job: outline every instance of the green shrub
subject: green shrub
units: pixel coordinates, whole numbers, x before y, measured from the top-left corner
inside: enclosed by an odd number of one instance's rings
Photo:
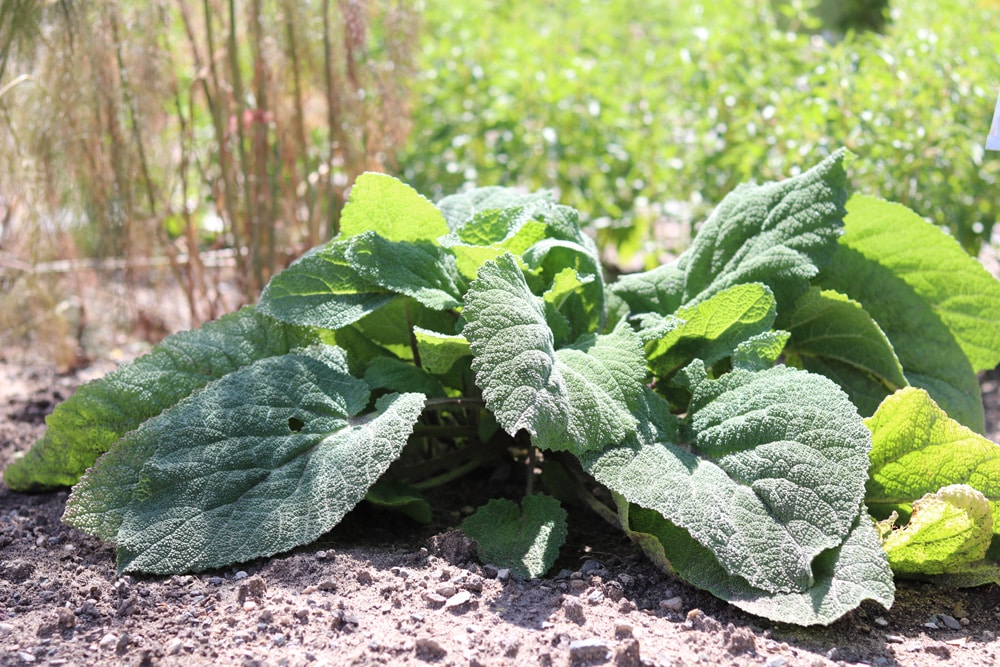
[[[911,3],[895,13],[886,35],[852,33],[835,45],[818,36],[779,30],[779,17],[768,0],[700,4],[657,1],[640,5],[614,0],[601,3],[428,3],[422,77],[417,81],[416,130],[401,164],[405,178],[421,191],[435,196],[481,183],[555,189],[560,200],[581,210],[586,220],[609,229],[604,239],[619,242],[646,232],[667,201],[688,201],[700,215],[738,183],[794,174],[842,144],[864,157],[851,167],[857,189],[901,202],[950,230],[970,252],[987,239],[1000,211],[1000,201],[994,195],[1000,164],[987,158],[983,150],[1000,68],[1000,35],[969,26],[995,25],[1000,11],[976,0]]]

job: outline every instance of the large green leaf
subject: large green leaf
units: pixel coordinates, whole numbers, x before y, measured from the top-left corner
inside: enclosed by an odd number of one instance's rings
[[[857,250],[867,259],[888,268],[926,302],[929,308],[948,328],[975,371],[989,370],[1000,364],[1000,283],[974,258],[969,256],[952,237],[904,206],[871,197],[856,195],[849,202],[842,245]],[[880,312],[872,312],[878,320]]]
[[[608,287],[609,293],[623,300],[627,305],[630,312],[636,314],[649,312],[664,315],[672,313],[680,307],[684,290],[685,272],[675,263],[665,264],[649,271],[622,276]]]
[[[844,151],[839,151],[801,175],[780,182],[761,185],[742,184],[727,195],[700,229],[691,246],[676,262],[685,275],[682,303],[698,303],[736,284],[758,282],[768,285],[774,293],[780,313],[808,288],[808,282],[830,259],[837,248],[837,238],[841,233],[847,190],[846,174],[843,168]]]
[[[498,186],[488,186],[445,197],[438,202],[438,207],[446,219],[450,229],[457,230],[462,228],[480,213],[504,209],[523,208],[532,210],[539,206],[551,207],[552,203],[552,195],[548,192],[531,193],[527,194],[517,189]],[[477,241],[472,243],[479,245],[486,245]]]
[[[573,345],[556,350],[552,331],[547,324],[544,301],[532,294],[516,261],[510,254],[484,264],[466,295],[464,336],[469,340],[474,359],[472,367],[487,404],[503,428],[512,435],[525,428],[539,447],[582,451],[620,442],[635,431],[636,421],[631,408],[642,392],[645,370],[640,341],[623,322],[610,335],[585,335]]]
[[[729,575],[746,580],[752,587],[773,593],[804,591],[813,585],[812,561],[824,551],[841,545],[858,515],[867,475],[869,435],[847,397],[826,378],[781,366],[754,373],[737,369],[716,380],[707,379],[699,363],[686,371],[694,391],[686,423],[692,439],[689,449],[677,442],[637,440],[581,458],[586,469],[600,482],[633,503],[656,512],[689,533],[694,540],[710,551]]]
[[[819,276],[820,285],[839,291],[860,303],[879,325],[892,344],[910,384],[924,388],[954,418],[979,433],[984,429],[983,408],[976,371],[995,367],[1000,360],[1000,285],[972,258],[966,255],[954,240],[904,207],[869,197],[854,196],[849,203],[841,247],[830,266]]]
[[[991,504],[994,516],[1000,515],[1000,447],[952,419],[937,405],[925,390],[908,386],[887,398],[873,416],[864,422],[872,433],[871,470],[867,487],[866,500],[874,515],[883,518],[895,510],[906,518],[911,512],[913,503],[927,494],[933,494],[943,487],[959,484],[968,485],[984,495]]]
[[[790,359],[808,370],[825,375],[838,383],[846,391],[863,415],[870,416],[887,395],[908,384],[901,365],[888,339],[879,326],[859,303],[838,292],[812,288],[796,302],[794,310],[787,319],[787,327],[791,337],[786,351]]]
[[[429,308],[436,310],[445,310],[459,306],[463,288],[454,257],[451,252],[432,242],[424,241],[392,242],[370,231],[353,238],[345,256],[359,274],[390,291],[410,296]]]
[[[449,372],[457,361],[472,354],[468,341],[463,335],[449,335],[414,326],[413,331],[423,368],[430,373],[437,375],[443,375]]]
[[[655,512],[634,506],[621,512],[628,533],[656,563],[675,572],[685,580],[750,613],[779,622],[801,625],[828,625],[856,608],[865,600],[874,600],[889,609],[894,601],[894,587],[891,572],[875,531],[864,515],[859,516],[842,544],[819,555],[812,563],[812,586],[802,591],[776,593],[758,589],[739,577],[732,576],[721,566],[713,553],[698,543],[684,530],[674,525]]]
[[[731,356],[739,344],[770,329],[776,315],[774,297],[765,285],[758,282],[730,287],[695,305],[680,308],[672,317],[674,321],[663,334],[651,339],[643,333],[648,366],[659,377],[670,376],[695,358],[700,359],[709,366],[720,359]]]
[[[346,256],[351,241],[335,240],[324,246],[320,247],[300,258],[285,270],[275,275],[263,290],[258,306],[260,311],[277,319],[292,323],[334,329],[346,326],[389,303],[395,296],[392,292],[374,281],[361,275]]]
[[[81,479],[67,503],[66,522],[117,543],[119,570],[158,573],[198,571],[277,553],[312,541],[337,524],[399,455],[426,400],[422,394],[395,394],[379,398],[375,413],[361,414],[370,399],[366,384],[348,375],[343,353],[326,345],[264,359],[218,380],[126,436]]]
[[[419,194],[409,186],[390,176],[378,173],[365,173],[357,178],[350,191],[349,201],[343,210],[340,221],[340,238],[345,239],[371,230],[388,241],[433,241],[449,232],[448,225],[443,215],[434,204]]]
[[[59,404],[47,420],[47,433],[23,456],[4,470],[4,480],[11,489],[24,491],[72,485],[121,436],[213,380],[265,357],[285,354],[295,348],[321,342],[321,332],[276,321],[248,307],[194,330],[172,335],[153,347],[150,353],[98,380],[85,384],[69,399]]]
[[[482,562],[510,569],[515,575],[526,579],[543,576],[555,563],[560,549],[567,537],[566,513],[557,499],[543,494],[526,495],[520,506],[508,499],[493,499],[467,518],[462,524],[462,530],[477,543],[478,557]]]
[[[544,285],[550,285],[560,289],[556,283],[560,276],[565,278],[567,269],[575,272],[578,284],[574,289],[563,291],[559,299],[551,301],[558,312],[565,317],[569,325],[569,339],[574,340],[584,334],[599,330],[604,325],[604,282],[599,257],[588,248],[569,241],[546,239],[534,245],[524,253],[523,258],[526,265],[540,276]]]
[[[890,565],[896,573],[933,575],[959,571],[969,564],[984,560],[993,537],[994,521],[992,508],[984,495],[967,485],[949,485],[914,502],[912,516],[906,526],[892,531],[882,543],[888,555]]]

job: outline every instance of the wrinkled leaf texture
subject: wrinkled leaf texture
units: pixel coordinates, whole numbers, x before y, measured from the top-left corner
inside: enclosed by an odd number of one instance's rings
[[[130,433],[78,482],[67,502],[65,521],[117,544],[119,570],[162,574],[204,570],[274,554],[312,541],[335,526],[397,458],[425,404],[423,394],[391,394],[378,399],[375,413],[363,414],[370,398],[366,383],[349,375],[343,352],[329,346],[316,346],[292,353],[264,359],[229,374]]]
[[[58,405],[47,419],[47,431],[23,458],[8,466],[4,473],[4,481],[13,490],[37,490],[73,485],[85,471],[124,434],[214,380],[263,358],[282,355],[294,349],[320,342],[324,335],[316,330],[288,325],[261,314],[251,306],[195,329],[167,337],[145,355],[102,378],[81,386],[73,396]]]

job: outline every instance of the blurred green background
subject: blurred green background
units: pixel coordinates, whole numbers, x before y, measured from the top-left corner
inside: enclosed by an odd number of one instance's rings
[[[739,182],[792,176],[844,145],[858,156],[849,169],[855,190],[902,202],[952,233],[971,254],[988,244],[998,217],[1000,157],[983,150],[1000,82],[999,0],[834,1],[829,0],[583,1],[228,0],[85,3],[68,0],[3,0],[0,17],[0,346],[20,340],[74,359],[99,345],[86,337],[98,320],[113,320],[131,336],[153,340],[254,300],[269,277],[311,246],[332,237],[351,181],[364,170],[388,170],[432,199],[473,186],[498,184],[555,191],[559,200],[580,210],[617,269],[647,268],[682,248],[702,218]],[[163,313],[169,292],[179,307]],[[114,296],[95,306],[103,289]]]

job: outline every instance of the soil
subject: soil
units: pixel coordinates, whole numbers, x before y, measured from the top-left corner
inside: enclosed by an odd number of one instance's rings
[[[570,539],[552,576],[524,582],[475,560],[475,547],[454,529],[470,508],[506,491],[503,475],[483,475],[433,501],[438,513],[428,527],[362,505],[339,526],[316,543],[279,556],[196,575],[164,577],[116,576],[113,547],[60,523],[68,492],[27,495],[0,489],[0,665],[475,665],[589,665],[644,666],[717,665],[782,667],[862,664],[880,666],[996,665],[1000,660],[1000,587],[993,585],[964,590],[944,590],[929,584],[898,582],[896,603],[890,611],[870,602],[829,627],[805,628],[773,623],[744,613],[656,569],[634,546],[583,508],[571,513]],[[5,360],[0,352],[0,468],[44,433],[44,416],[80,384],[115,368],[107,360],[61,376],[53,367]],[[1000,394],[996,375],[982,379],[993,438],[1000,418]]]

